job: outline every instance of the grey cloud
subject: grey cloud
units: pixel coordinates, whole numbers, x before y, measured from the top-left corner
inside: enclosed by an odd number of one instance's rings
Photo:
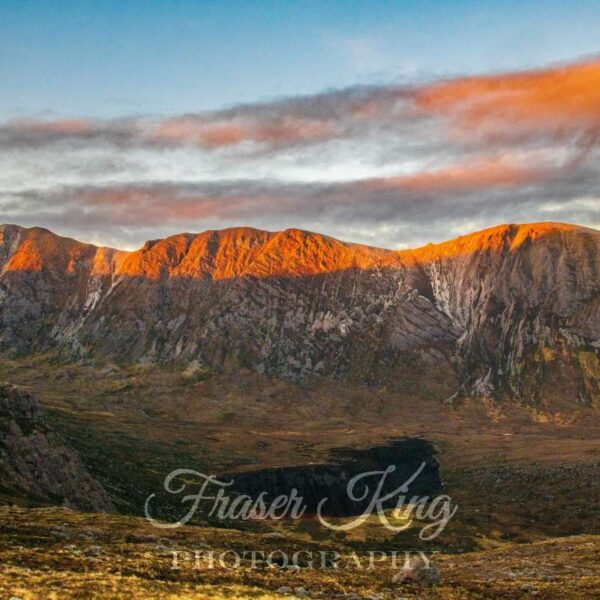
[[[42,225],[73,236],[116,245],[139,245],[146,239],[176,232],[244,224],[274,229],[298,226],[347,239],[391,247],[437,241],[480,227],[512,221],[563,220],[598,226],[600,180],[597,103],[600,93],[593,84],[600,75],[599,61],[564,68],[572,77],[562,77],[560,68],[518,77],[511,75],[414,85],[359,87],[162,119],[141,116],[109,121],[78,119],[46,121],[14,120],[0,125],[0,220]],[[543,92],[556,86],[564,92],[558,99],[546,99]],[[567,82],[581,92],[570,96]]]
[[[423,193],[410,190],[364,188],[363,182],[323,184],[283,183],[279,181],[223,181],[210,183],[188,184],[167,181],[150,185],[142,183],[124,186],[81,186],[42,190],[28,190],[0,196],[2,211],[0,219],[31,225],[40,223],[71,234],[80,233],[85,239],[91,230],[102,239],[120,240],[127,245],[139,245],[148,237],[161,237],[168,233],[240,225],[247,225],[275,229],[298,227],[332,234],[348,240],[391,247],[401,244],[411,246],[444,239],[474,229],[504,222],[547,220],[565,220],[596,227],[600,221],[600,173],[590,165],[577,176],[523,187],[442,191]]]

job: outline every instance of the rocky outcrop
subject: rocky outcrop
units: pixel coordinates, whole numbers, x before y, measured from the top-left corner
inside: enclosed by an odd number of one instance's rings
[[[427,586],[431,586],[438,585],[441,580],[439,570],[437,566],[427,558],[421,555],[409,557],[409,558],[398,573],[392,579],[393,583],[406,584],[417,584]]]
[[[345,243],[320,235],[293,229],[274,233],[247,228],[179,235],[150,242],[130,253],[75,242],[38,228],[2,227],[0,249],[0,349],[29,352],[60,346],[77,358],[96,355],[124,361],[194,363],[225,372],[244,367],[263,373],[299,380],[312,376],[349,377],[365,382],[394,386],[409,382],[412,388],[440,373],[445,373],[447,396],[471,394],[511,397],[533,402],[551,395],[574,404],[600,405],[600,231],[563,224],[546,223],[529,225],[505,225],[424,248],[398,252]]]
[[[102,487],[87,472],[80,459],[51,429],[40,416],[35,399],[25,391],[15,386],[0,382],[0,470],[1,494],[5,499],[25,497],[31,502],[58,504],[85,511],[112,512],[114,508],[110,499]]]

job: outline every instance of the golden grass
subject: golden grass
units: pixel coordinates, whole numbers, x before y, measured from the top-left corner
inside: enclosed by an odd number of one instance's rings
[[[318,568],[294,570],[282,567],[261,567],[253,569],[247,560],[234,570],[222,567],[194,569],[192,562],[173,571],[171,551],[210,547],[214,551],[254,549],[268,552],[279,548],[287,551],[329,549],[334,546],[299,541],[292,537],[250,534],[223,529],[186,527],[173,531],[158,531],[143,519],[127,517],[75,513],[64,509],[23,509],[0,507],[0,597],[19,597],[25,600],[111,599],[272,599],[285,597],[276,591],[282,586],[306,588],[309,597],[327,599],[375,596],[384,600],[401,598],[460,599],[516,599],[533,595],[537,598],[585,600],[595,597],[600,589],[600,536],[583,535],[528,544],[505,543],[499,548],[463,554],[440,553],[434,558],[441,572],[441,583],[434,587],[395,584],[391,581],[396,571],[386,562],[375,562],[372,570],[343,569],[335,570]],[[346,546],[337,545],[339,552],[350,552]]]

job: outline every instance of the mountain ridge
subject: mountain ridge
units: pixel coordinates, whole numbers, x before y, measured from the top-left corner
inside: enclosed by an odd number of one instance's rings
[[[403,385],[433,371],[446,373],[449,397],[474,394],[535,399],[548,393],[553,370],[562,373],[559,387],[576,402],[598,403],[600,366],[600,231],[575,225],[550,222],[502,225],[437,244],[397,251],[338,241],[330,237],[295,229],[271,232],[245,227],[181,234],[147,242],[134,252],[83,244],[41,228],[0,227],[0,349],[26,353],[60,346],[76,359],[92,356],[135,362],[178,362],[224,371],[247,367],[260,373],[300,380],[312,376],[351,377],[377,385]]]
[[[432,246],[439,246],[501,230],[522,229],[534,230],[538,234],[556,230],[571,231],[576,230],[600,233],[599,229],[578,224],[555,221],[519,222],[502,223],[467,233],[439,242],[429,242],[421,246],[396,250],[335,238],[329,235],[293,227],[274,231],[248,226],[235,226],[219,229],[210,229],[197,232],[180,232],[161,238],[147,240],[138,248],[130,250],[87,242],[57,233],[47,228],[39,226],[26,227],[15,223],[0,223],[0,233],[4,233],[7,229],[22,232],[38,232],[51,235],[66,241],[114,252],[131,254],[152,247],[158,242],[165,241],[181,237],[195,238],[199,236],[232,232],[251,232],[275,236],[280,234],[295,233],[318,237],[331,240],[347,246],[352,246],[394,253],[407,253],[421,251]]]
[[[11,224],[0,224],[0,266],[3,270],[23,270],[36,271],[42,268],[42,254],[45,259],[59,259],[59,267],[69,272],[72,268],[72,260],[86,254],[93,255],[93,274],[113,273],[117,275],[142,276],[156,279],[167,273],[171,276],[209,276],[220,279],[250,275],[256,276],[308,275],[347,268],[367,268],[375,266],[389,266],[398,262],[414,265],[452,254],[465,253],[500,248],[502,240],[512,239],[511,249],[527,240],[558,232],[575,232],[600,234],[599,230],[577,225],[553,222],[503,224],[444,241],[410,249],[394,250],[339,240],[329,236],[304,230],[292,228],[273,232],[249,227],[234,227],[218,230],[208,230],[198,233],[181,233],[155,240],[149,240],[136,250],[124,250],[83,242],[56,234],[48,229],[37,227],[27,228]],[[8,231],[9,247],[20,241],[19,254],[6,252]],[[54,242],[59,248],[51,246],[50,241]]]

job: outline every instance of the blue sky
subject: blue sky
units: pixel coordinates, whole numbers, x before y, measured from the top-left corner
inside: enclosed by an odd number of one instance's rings
[[[246,225],[273,230],[295,227],[326,233],[342,239],[397,249],[438,241],[501,223],[555,220],[600,228],[600,0],[572,2],[544,1],[347,1],[323,0],[197,1],[108,0],[89,2],[0,0],[0,222],[45,226],[59,233],[101,244],[129,248],[173,233]]]
[[[572,59],[597,52],[600,35],[600,2],[514,1],[372,1],[201,1],[54,1],[2,0],[0,8],[0,117],[54,115],[111,117],[133,113],[169,114],[210,109],[282,96],[310,93],[367,82],[411,81],[428,77],[523,68]]]

